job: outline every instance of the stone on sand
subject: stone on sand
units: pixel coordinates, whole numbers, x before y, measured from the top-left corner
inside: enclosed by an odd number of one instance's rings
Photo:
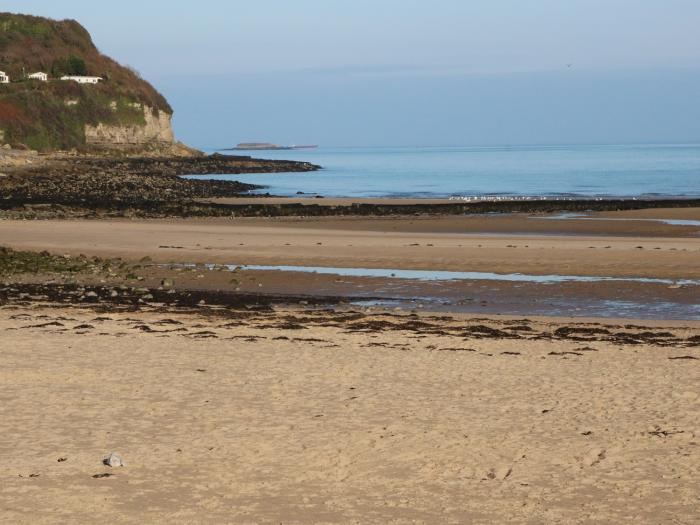
[[[125,467],[126,465],[122,458],[119,454],[113,452],[107,456],[103,460],[103,464],[109,466],[113,468],[118,467]]]

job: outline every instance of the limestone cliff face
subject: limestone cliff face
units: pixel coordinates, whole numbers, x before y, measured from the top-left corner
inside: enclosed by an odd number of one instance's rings
[[[171,124],[171,114],[158,110],[154,111],[148,107],[143,107],[145,125],[116,126],[104,124],[92,125],[86,125],[85,130],[86,144],[108,148],[126,148],[146,146],[165,146],[174,144],[174,136]]]

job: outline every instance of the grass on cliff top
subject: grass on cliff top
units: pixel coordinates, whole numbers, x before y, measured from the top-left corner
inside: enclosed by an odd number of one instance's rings
[[[10,13],[0,13],[0,70],[6,71],[11,77],[13,81],[22,78],[24,73],[42,71],[58,76],[62,73],[85,73],[106,78],[115,94],[121,93],[148,106],[170,113],[172,109],[162,95],[132,69],[123,66],[98,51],[88,31],[75,20],[56,20],[40,17]]]
[[[9,13],[0,13],[0,49],[4,50],[15,40],[22,37],[32,39],[45,44],[50,44],[53,35],[59,30],[63,39],[69,39],[73,45],[84,49],[92,44],[89,34],[78,24],[68,21],[59,25],[54,21],[46,18],[28,15],[20,15]]]

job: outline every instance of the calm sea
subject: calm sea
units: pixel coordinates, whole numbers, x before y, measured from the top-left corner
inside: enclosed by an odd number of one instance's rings
[[[262,158],[300,160],[322,165],[324,170],[313,173],[226,175],[212,177],[265,185],[270,193],[289,196],[302,192],[330,197],[408,197],[501,196],[665,197],[678,196],[700,196],[700,144],[678,145],[541,146],[519,147],[442,147],[420,148],[321,148],[314,150],[252,152],[251,155]]]

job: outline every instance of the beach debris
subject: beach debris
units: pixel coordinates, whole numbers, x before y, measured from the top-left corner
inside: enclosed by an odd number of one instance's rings
[[[92,476],[93,478],[98,479],[107,478],[115,475],[111,473],[102,473],[100,474],[96,474]]]
[[[109,466],[113,468],[118,467],[125,467],[126,465],[122,458],[118,453],[111,453],[103,459],[103,465]]]
[[[161,286],[164,288],[170,288],[174,287],[174,280],[172,279],[167,278],[161,280]]]
[[[583,354],[579,352],[573,351],[563,351],[561,352],[553,351],[548,353],[548,355],[553,356],[560,356],[565,357],[570,355],[575,356],[582,356]]]
[[[660,427],[656,426],[653,430],[649,431],[648,434],[657,437],[663,437],[663,438],[674,435],[678,434],[682,434],[686,431],[680,430],[665,430]]]

